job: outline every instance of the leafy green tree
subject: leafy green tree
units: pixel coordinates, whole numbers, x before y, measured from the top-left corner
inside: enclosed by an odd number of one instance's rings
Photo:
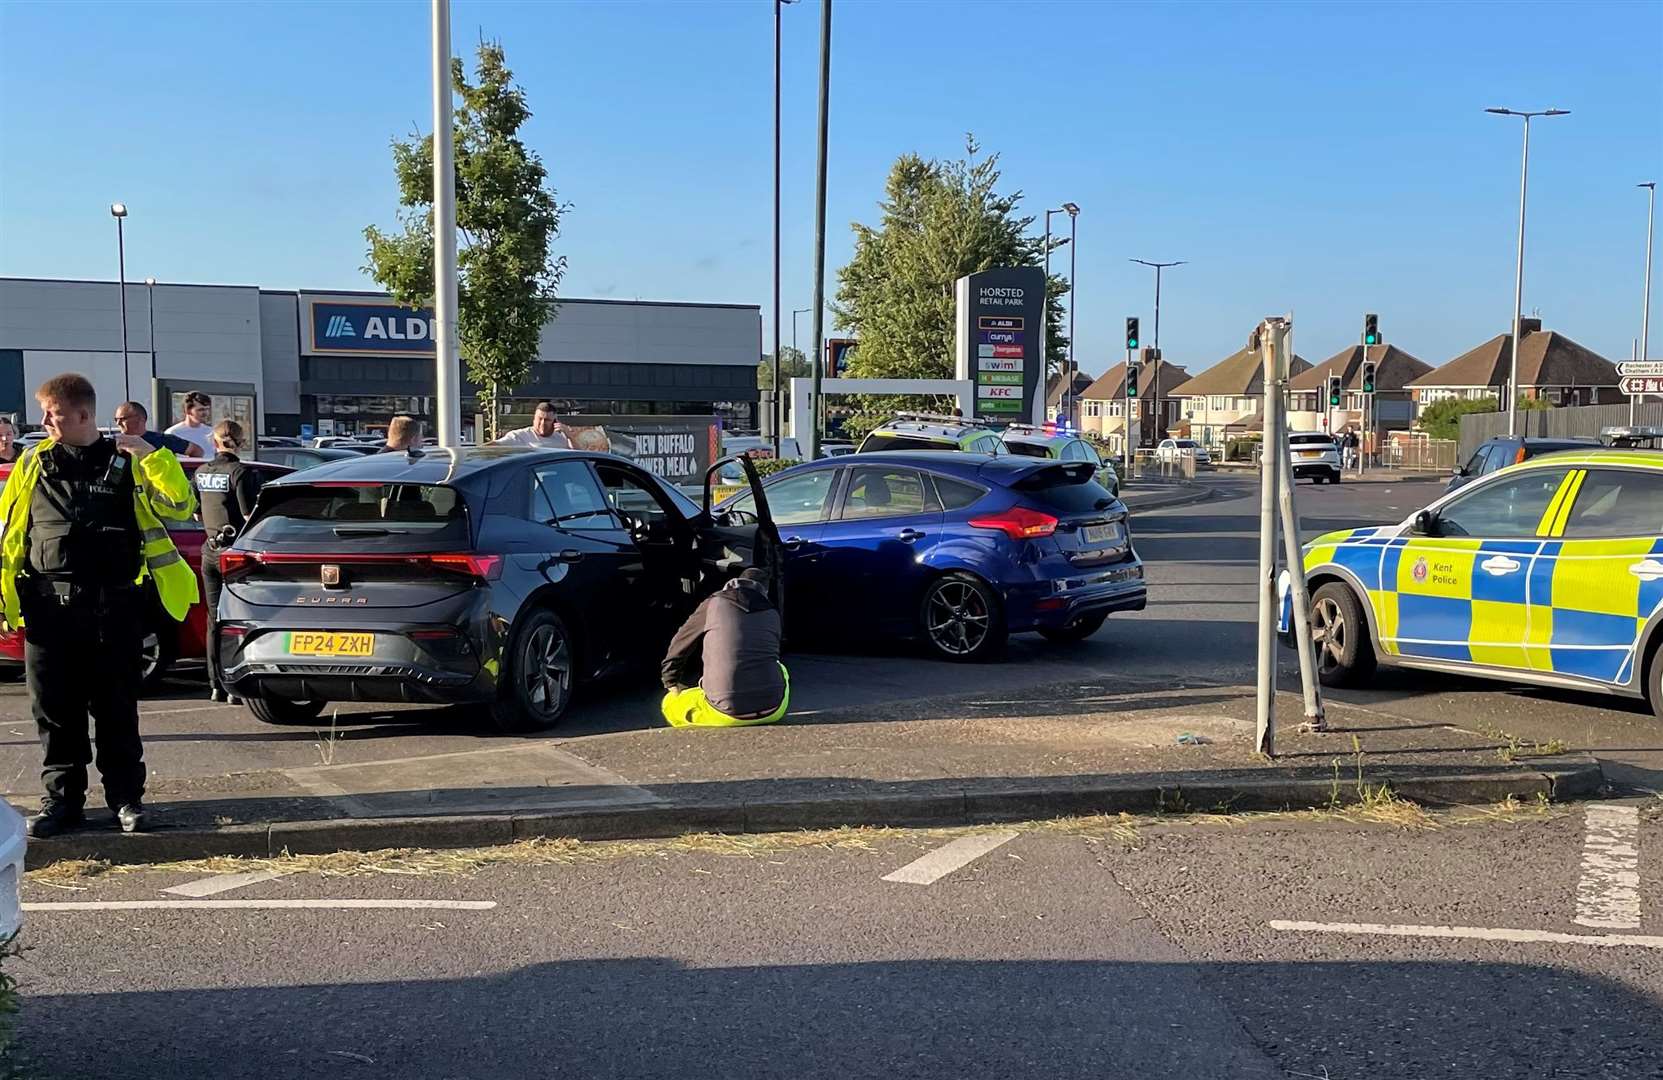
[[[780,351],[782,379],[788,381],[793,378],[808,377],[811,373],[810,366],[805,356],[799,349],[789,346],[783,346]],[[759,363],[757,370],[757,387],[762,390],[773,389],[773,354],[766,354]]]
[[[1418,428],[1433,438],[1456,440],[1460,438],[1460,417],[1471,414],[1496,412],[1499,408],[1499,399],[1494,396],[1475,400],[1447,399],[1422,408],[1416,423]],[[1538,411],[1554,408],[1553,403],[1546,400],[1520,396],[1517,406],[1520,411]]]
[[[1019,214],[1022,192],[1001,193],[997,154],[983,156],[973,137],[966,136],[966,158],[948,161],[927,160],[915,154],[903,154],[890,169],[876,227],[854,223],[855,249],[851,261],[841,269],[834,308],[839,327],[861,340],[849,373],[860,378],[951,378],[953,374],[955,283],[961,276],[996,267],[1039,266],[1044,262],[1043,238],[1030,234],[1035,218]],[[1047,373],[1058,371],[1066,359],[1062,298],[1069,289],[1065,279],[1052,275],[1047,316]],[[899,407],[943,408],[945,402],[888,397],[858,400],[844,432],[857,435]]]
[[[566,268],[565,256],[552,257],[550,249],[568,205],[559,203],[541,160],[519,137],[519,130],[531,115],[523,90],[515,84],[500,43],[483,41],[478,47],[475,82],[469,82],[461,59],[452,60],[452,79],[458,102],[453,119],[459,285],[458,336],[468,378],[484,389],[482,404],[494,436],[499,396],[528,380],[544,324],[556,311],[557,289]],[[363,231],[369,245],[367,271],[402,304],[421,307],[434,303],[433,144],[430,134],[391,143],[399,190],[401,232],[387,233],[372,225]]]

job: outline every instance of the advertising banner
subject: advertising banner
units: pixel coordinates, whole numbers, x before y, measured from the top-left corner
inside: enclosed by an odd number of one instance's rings
[[[647,471],[678,487],[701,486],[705,472],[720,453],[720,424],[715,416],[569,416],[562,419],[562,426],[575,449],[609,452],[629,459]]]
[[[1042,410],[1045,330],[1043,271],[1035,267],[998,268],[966,276],[956,281],[956,324],[955,345],[957,378],[975,381],[974,415],[1008,421],[1027,420]]]
[[[434,322],[431,310],[402,307],[389,302],[366,299],[338,300],[304,297],[302,323],[306,331],[303,345],[307,353],[327,355],[398,356],[434,356]]]

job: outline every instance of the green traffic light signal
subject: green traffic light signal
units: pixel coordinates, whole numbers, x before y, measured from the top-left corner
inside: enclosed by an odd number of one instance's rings
[[[1126,317],[1126,346],[1130,351],[1139,348],[1139,317]]]
[[[1377,314],[1365,314],[1364,345],[1372,346],[1381,344]]]

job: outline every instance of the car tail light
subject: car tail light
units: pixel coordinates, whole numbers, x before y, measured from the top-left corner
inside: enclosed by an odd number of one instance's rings
[[[316,565],[325,564],[350,565],[401,565],[421,567],[473,577],[482,580],[495,580],[501,576],[502,556],[494,554],[452,553],[412,553],[408,554],[352,553],[226,552],[221,555],[222,572],[228,577],[232,571],[232,564],[226,561],[235,555],[238,570],[245,571],[256,565]]]
[[[1015,540],[1045,537],[1054,534],[1058,525],[1058,518],[1045,513],[1018,506],[995,514],[978,517],[968,521],[972,527],[998,530]]]
[[[252,569],[256,560],[254,555],[248,552],[231,550],[220,552],[218,558],[222,578],[230,578],[246,572]]]
[[[503,559],[500,555],[456,554],[437,554],[425,557],[429,563],[438,569],[461,573],[483,580],[494,580],[500,577]]]
[[[246,636],[249,628],[243,625],[232,623],[221,623],[218,627],[218,631],[222,636],[235,637],[239,637]]]
[[[1526,449],[1522,444],[1515,454],[1514,464],[1523,463],[1526,459]]]

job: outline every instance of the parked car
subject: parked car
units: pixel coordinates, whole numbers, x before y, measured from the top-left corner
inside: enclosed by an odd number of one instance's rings
[[[1599,446],[1598,440],[1570,438],[1563,439],[1514,436],[1497,436],[1480,445],[1466,463],[1456,468],[1446,487],[1446,491],[1454,491],[1477,479],[1511,465],[1523,462],[1537,455],[1564,450],[1585,450]]]
[[[1176,463],[1186,457],[1193,458],[1197,465],[1211,463],[1210,451],[1195,440],[1186,438],[1169,438],[1161,440],[1156,449],[1155,456],[1158,463]]]
[[[826,457],[836,457],[854,453],[856,448],[854,443],[838,440],[821,442],[821,454]]]
[[[1005,452],[998,433],[986,421],[923,413],[900,413],[896,418],[873,429],[862,441],[857,452],[861,453],[904,450],[917,451],[961,451],[994,455]]]
[[[279,446],[262,447],[256,452],[260,461],[284,466],[299,471],[336,461],[354,459],[364,456],[360,451],[337,448],[323,448]]]
[[[1096,480],[1118,498],[1120,492],[1119,474],[1113,464],[1103,460],[1092,444],[1071,431],[1058,429],[1050,424],[1044,427],[1014,423],[1003,431],[1002,440],[1006,452],[1016,455],[1067,461],[1082,461],[1091,463],[1096,469]]]
[[[180,660],[202,660],[206,655],[206,610],[201,600],[192,606],[183,622],[174,620],[161,607],[159,600],[152,595],[147,626],[143,639],[142,668],[144,689],[153,689],[163,681]],[[187,522],[167,522],[168,531],[177,549],[200,579],[201,558],[205,535],[202,525],[194,518]],[[0,630],[0,672],[15,676],[21,673],[24,660],[24,630]],[[250,462],[261,474],[264,483],[293,471],[279,464]],[[207,459],[179,459],[187,477],[191,477]],[[0,486],[10,475],[14,463],[0,463]]]
[[[895,451],[816,461],[783,471],[762,483],[767,509],[783,539],[787,634],[800,638],[823,632],[844,640],[865,640],[881,635],[915,637],[936,657],[958,661],[986,660],[996,654],[1009,634],[1035,630],[1054,642],[1080,641],[1098,630],[1111,612],[1143,610],[1147,593],[1141,562],[1132,543],[1125,505],[1096,482],[1093,464],[1030,457]],[[717,520],[743,524],[756,520],[754,497],[748,492],[718,507]]]
[[[24,872],[27,841],[26,823],[22,815],[6,801],[0,799],[0,941],[4,941],[17,933],[22,924],[20,887]]]
[[[1339,448],[1333,437],[1326,432],[1291,432],[1288,437],[1292,475],[1295,481],[1309,477],[1314,484],[1325,482],[1332,484],[1342,483],[1343,477],[1342,461]]]
[[[227,684],[261,720],[272,723],[309,722],[331,701],[478,703],[506,730],[541,730],[560,722],[581,682],[661,658],[670,637],[695,604],[750,564],[778,573],[779,544],[754,467],[740,458],[761,509],[748,523],[715,522],[710,513],[653,475],[623,458],[605,453],[494,446],[338,461],[280,479],[263,490],[257,513],[223,559],[222,662]]]
[[[257,448],[262,449],[274,447],[301,447],[305,445],[304,441],[296,436],[262,435],[257,438]]]
[[[376,441],[368,441],[352,436],[322,436],[312,439],[313,448],[346,450],[362,455],[373,453],[385,442],[384,438]]]
[[[1379,663],[1644,699],[1663,717],[1663,515],[1663,451],[1585,449],[1535,456],[1442,496],[1395,526],[1343,530],[1318,537],[1303,547],[1319,676],[1327,686],[1366,683]],[[1286,574],[1281,581],[1284,635],[1292,612]]]

